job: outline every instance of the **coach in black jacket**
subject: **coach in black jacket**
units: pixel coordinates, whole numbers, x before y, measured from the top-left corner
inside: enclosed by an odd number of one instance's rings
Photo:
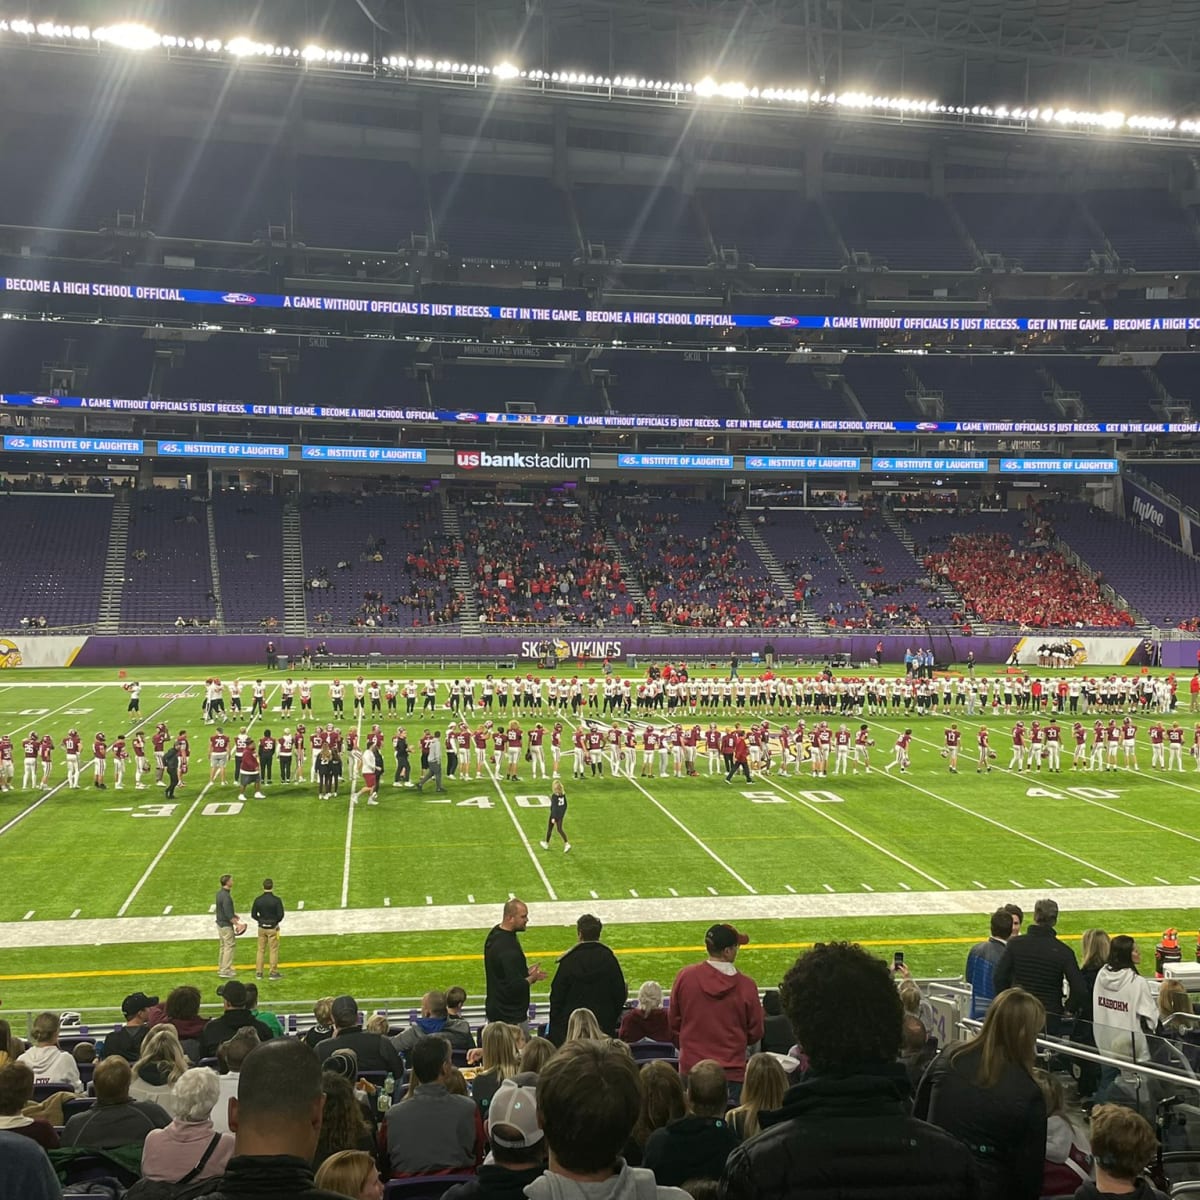
[[[578,942],[561,957],[551,986],[548,1037],[558,1047],[565,1041],[569,1018],[576,1009],[585,1008],[592,1010],[604,1034],[615,1037],[627,996],[626,982],[615,954],[599,940],[602,930],[602,921],[590,914],[583,914],[576,923]]]
[[[1055,927],[1059,914],[1059,907],[1053,899],[1041,899],[1035,903],[1034,922],[1025,935],[1009,941],[995,968],[993,978],[996,995],[1013,986],[1021,987],[1042,1001],[1047,1013],[1047,1030],[1052,1036],[1069,1032],[1069,1022],[1064,1025],[1063,980],[1067,982],[1070,995],[1066,1007],[1075,1012],[1086,1006],[1089,990],[1072,949],[1057,938]]]
[[[780,1110],[759,1114],[763,1132],[731,1152],[718,1191],[723,1200],[839,1200],[850,1195],[877,1200],[978,1200],[978,1176],[969,1149],[948,1134],[908,1115],[909,1084],[904,1067],[896,1061],[901,1047],[902,1007],[886,964],[851,944],[821,944],[799,958],[782,983],[783,1006],[812,1065],[804,1080],[788,1090]]]
[[[484,958],[486,989],[485,1014],[488,1022],[501,1021],[524,1026],[529,1020],[530,986],[547,978],[539,964],[528,964],[518,937],[528,926],[528,908],[521,899],[514,897],[504,905],[501,922],[492,928],[485,941]]]

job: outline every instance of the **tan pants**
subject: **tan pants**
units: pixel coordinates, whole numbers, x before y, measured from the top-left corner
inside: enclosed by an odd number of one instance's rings
[[[234,959],[236,939],[234,929],[230,926],[218,926],[218,932],[220,944],[218,973],[231,973],[234,969]]]
[[[279,953],[279,928],[265,929],[260,926],[258,930],[257,941],[256,974],[261,975],[263,970],[265,953],[269,946],[269,967],[272,974],[277,973]]]

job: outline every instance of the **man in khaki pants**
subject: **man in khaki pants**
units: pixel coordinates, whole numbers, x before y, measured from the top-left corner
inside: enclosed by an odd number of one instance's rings
[[[279,927],[285,915],[283,903],[273,892],[273,880],[267,877],[263,882],[263,893],[255,899],[252,906],[251,917],[258,925],[256,969],[256,978],[262,979],[264,959],[269,949],[270,979],[275,980],[282,978],[278,968],[279,946]]]
[[[223,978],[234,978],[236,973],[233,966],[237,931],[239,926],[243,932],[245,928],[234,908],[231,893],[233,878],[229,873],[220,877],[220,887],[215,898],[215,916],[220,945],[218,975]]]

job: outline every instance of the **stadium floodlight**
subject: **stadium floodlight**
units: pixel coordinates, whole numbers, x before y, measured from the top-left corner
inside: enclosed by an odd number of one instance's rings
[[[99,28],[93,31],[94,40],[123,49],[134,51],[146,51],[162,45],[162,37],[158,32],[143,24],[135,22],[125,22]]]

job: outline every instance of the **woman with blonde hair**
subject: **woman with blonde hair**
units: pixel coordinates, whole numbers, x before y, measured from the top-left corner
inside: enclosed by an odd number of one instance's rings
[[[519,1063],[521,1074],[538,1074],[544,1066],[556,1052],[557,1048],[549,1039],[541,1037],[532,1037],[521,1051]]]
[[[173,1024],[162,1024],[152,1029],[142,1041],[139,1059],[132,1065],[133,1078],[130,1088],[131,1099],[159,1103],[170,1115],[175,1115],[174,1089],[177,1082],[187,1070],[189,1065],[184,1053],[177,1029]]]
[[[637,1006],[624,1012],[620,1023],[619,1036],[622,1041],[631,1044],[646,1039],[665,1043],[673,1041],[666,1010],[663,1006],[663,988],[657,981],[649,980],[642,984],[638,992]]]
[[[345,1150],[332,1155],[324,1162],[316,1174],[315,1187],[354,1200],[382,1200],[384,1187],[372,1155],[362,1150]]]
[[[740,1105],[727,1114],[726,1120],[742,1140],[755,1136],[760,1131],[759,1114],[780,1108],[788,1085],[787,1074],[777,1059],[770,1053],[756,1053],[747,1061]]]
[[[305,1033],[303,1040],[314,1051],[319,1043],[333,1036],[335,1032],[332,1017],[333,997],[324,997],[316,1001],[313,1008],[316,1025]]]
[[[606,1037],[599,1025],[597,1018],[590,1008],[578,1008],[573,1011],[568,1020],[566,1038],[566,1042],[581,1040],[600,1040]]]
[[[644,1065],[640,1072],[641,1092],[641,1104],[638,1118],[626,1144],[624,1156],[631,1166],[641,1165],[646,1142],[652,1133],[686,1114],[687,1106],[684,1089],[677,1069],[667,1061],[651,1060]]]
[[[497,1021],[484,1026],[481,1036],[482,1062],[481,1069],[472,1082],[472,1095],[486,1121],[487,1111],[493,1097],[505,1079],[514,1078],[520,1073],[520,1049],[516,1027],[506,1023]]]
[[[1036,1041],[1045,1026],[1046,1012],[1040,1000],[1020,988],[1011,988],[997,995],[989,1009],[978,1037],[947,1049],[930,1065],[918,1088],[913,1116],[941,1127],[973,1151],[981,1182],[980,1200],[1039,1200],[1045,1158],[1047,1118],[1045,1100],[1036,1075]]]

